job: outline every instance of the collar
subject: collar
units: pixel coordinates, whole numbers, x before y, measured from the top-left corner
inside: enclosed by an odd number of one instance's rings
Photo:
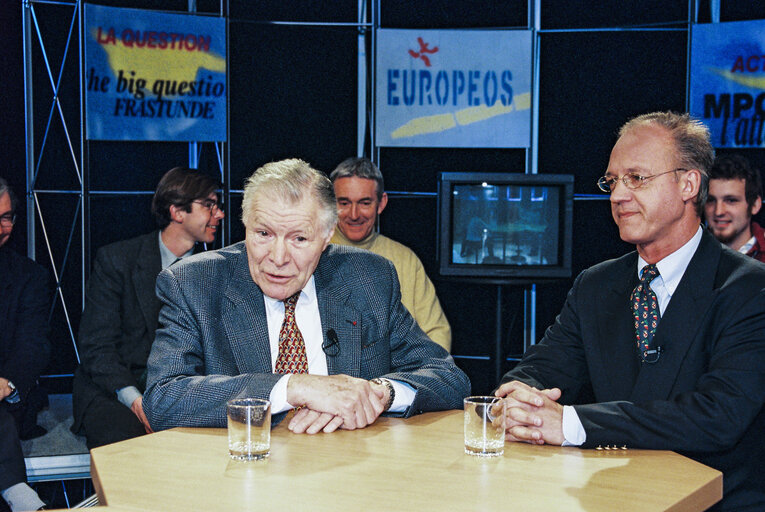
[[[158,233],[159,249],[161,257],[162,269],[164,269],[176,262],[176,260],[185,258],[192,255],[194,251],[194,247],[193,247],[179,258],[171,251],[167,247],[163,242],[161,236],[162,232],[161,229]]]
[[[761,251],[765,249],[765,230],[756,222],[752,220],[750,227],[752,234],[756,241],[755,246]]]
[[[337,243],[341,245],[346,245],[356,247],[367,250],[371,248],[379,234],[373,230],[368,237],[358,242],[354,242],[349,240],[339,228],[336,228],[333,236],[333,240]]]
[[[700,225],[697,231],[692,238],[677,250],[656,263],[662,282],[666,289],[670,297],[673,295],[691,259],[699,246],[702,236],[703,230]],[[640,278],[643,267],[648,264],[643,258],[639,256],[637,266],[638,279]]]
[[[312,275],[305,287],[301,290],[298,302],[298,306],[306,306],[317,301],[317,296],[314,276]],[[284,313],[284,306],[283,301],[272,298],[264,294],[263,297],[265,302],[266,308],[275,312],[279,312],[282,316]]]
[[[756,242],[757,241],[755,236],[752,236],[749,240],[738,249],[738,252],[747,255],[750,251],[754,246]]]

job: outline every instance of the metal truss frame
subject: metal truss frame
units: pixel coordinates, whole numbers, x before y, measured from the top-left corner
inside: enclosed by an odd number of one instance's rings
[[[63,294],[62,280],[69,268],[69,252],[77,230],[78,218],[83,213],[83,177],[81,168],[83,147],[75,148],[61,102],[60,92],[64,67],[70,54],[73,40],[79,40],[80,34],[76,31],[80,28],[77,22],[81,9],[80,0],[40,1],[23,0],[22,4],[23,14],[23,32],[25,104],[26,166],[26,206],[28,222],[27,227],[27,251],[30,258],[36,258],[36,240],[37,222],[42,232],[56,285],[56,291],[49,313],[49,321],[59,300],[63,309],[66,323],[78,363],[79,359],[69,308]],[[41,190],[36,187],[43,155],[46,149],[51,126],[54,121],[61,121],[71,159],[68,163],[75,174],[80,185],[80,190]],[[47,215],[41,207],[40,198],[44,194],[78,194],[76,213],[70,225],[67,245],[61,264],[57,267],[46,224]],[[61,62],[52,62],[48,55],[44,35],[37,17],[36,4],[45,4],[71,7],[66,42]],[[33,35],[37,40],[49,81],[51,100],[44,132],[39,152],[35,151],[34,111],[33,98],[34,87],[33,80]],[[83,130],[80,122],[79,133],[82,141]]]
[[[154,193],[127,190],[111,191],[94,190],[89,187],[88,158],[88,144],[85,131],[84,16],[84,2],[80,0],[22,0],[22,17],[24,68],[26,173],[27,256],[36,260],[39,230],[55,281],[55,295],[50,305],[49,322],[58,304],[62,307],[67,331],[78,364],[80,360],[72,319],[73,309],[78,308],[77,315],[84,308],[86,279],[89,273],[90,202],[91,196],[104,195],[113,196]],[[58,168],[56,172],[72,172],[80,188],[62,189],[43,189],[38,186],[42,160],[49,147],[49,137],[53,123],[61,122],[69,158],[64,169]],[[52,245],[48,227],[50,223],[64,224],[55,212],[44,211],[40,198],[52,195],[76,196],[76,209],[71,219],[67,220],[68,238],[61,255]],[[66,24],[56,28],[66,29],[66,40],[60,62],[54,62],[49,55],[47,40],[50,33],[46,34],[38,18],[38,9],[53,6],[69,8]],[[35,113],[34,98],[40,86],[33,81],[33,54],[38,50],[44,64],[49,87],[43,94],[50,94],[50,107],[39,147],[35,148]],[[223,188],[221,192],[224,204],[230,201],[230,180],[228,146],[226,142],[201,143],[192,141],[189,145],[188,166],[196,168],[205,148],[212,145]],[[60,94],[65,66],[72,59],[77,59],[79,80],[78,95],[65,96]],[[74,267],[78,263],[80,273],[79,283],[81,302],[76,305],[67,300],[64,293],[64,277],[76,271]],[[62,105],[70,101],[79,113],[78,120],[67,119]],[[71,262],[70,256],[74,246],[80,246],[80,262]],[[230,242],[230,225],[225,223],[222,237],[224,245]],[[196,0],[188,0],[188,12],[196,12]],[[72,377],[70,373],[46,377]],[[224,16],[222,0],[219,15]]]

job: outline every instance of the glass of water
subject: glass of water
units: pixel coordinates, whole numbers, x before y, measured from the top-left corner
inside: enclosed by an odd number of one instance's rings
[[[464,399],[464,445],[466,454],[484,457],[494,457],[503,455],[505,439],[504,416],[504,402],[501,398],[492,396],[471,396]]]
[[[271,404],[268,400],[249,398],[230,400],[227,404],[228,442],[230,455],[232,459],[248,461],[253,460],[260,460],[269,456],[270,448]]]

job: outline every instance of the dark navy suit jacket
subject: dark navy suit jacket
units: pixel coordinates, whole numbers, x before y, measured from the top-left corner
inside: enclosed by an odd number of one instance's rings
[[[86,302],[79,330],[79,349],[81,364],[75,374],[73,387],[74,431],[78,431],[83,414],[93,399],[100,394],[117,401],[116,390],[130,385],[144,391],[146,364],[157,326],[160,304],[155,293],[156,278],[162,267],[157,230],[147,234],[105,246],[98,250],[86,291]]]
[[[49,274],[43,267],[20,255],[7,247],[0,247],[0,376],[12,381],[24,399],[47,364],[50,352],[48,318],[50,301]]]
[[[49,274],[44,268],[4,246],[0,248],[0,376],[11,381],[20,393],[20,402],[11,406],[6,401],[0,402],[0,491],[25,480],[25,467],[16,425],[12,415],[25,416],[27,399],[40,374],[47,365],[50,352],[48,319],[50,299]],[[34,415],[36,411],[29,411]]]
[[[663,350],[657,363],[639,363],[629,296],[637,283],[637,252],[595,266],[579,274],[560,314],[543,338],[502,381],[519,380],[538,388],[562,388],[561,404],[574,404],[586,432],[585,448],[608,445],[677,451],[723,472],[724,498],[719,510],[765,510],[765,473],[761,468],[765,453],[765,265],[729,249],[706,231],[661,319],[654,337]],[[650,475],[646,475],[646,490],[650,492]]]

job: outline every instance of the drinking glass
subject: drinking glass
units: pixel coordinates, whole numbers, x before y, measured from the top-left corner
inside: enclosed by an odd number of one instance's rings
[[[228,430],[228,438],[229,452],[232,459],[248,461],[253,460],[260,460],[269,456],[270,450],[271,402],[267,400],[251,398],[229,400],[227,404]]]
[[[464,399],[464,445],[466,454],[484,457],[494,457],[503,455],[505,439],[504,416],[504,402],[501,398],[493,396],[472,396]]]

